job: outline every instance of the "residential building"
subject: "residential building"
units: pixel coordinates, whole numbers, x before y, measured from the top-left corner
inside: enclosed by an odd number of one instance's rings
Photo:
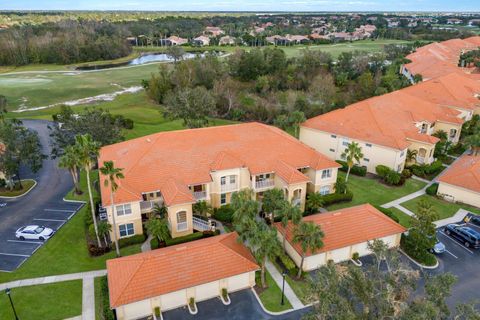
[[[137,319],[152,316],[157,306],[162,312],[187,305],[192,297],[196,303],[221,296],[224,288],[229,293],[253,287],[255,283],[255,271],[260,270],[249,250],[237,240],[238,235],[234,232],[217,236],[116,259],[107,260],[107,269],[110,307],[116,311],[116,319],[121,320]]]
[[[438,179],[439,185],[437,195],[449,201],[469,204],[480,208],[480,155],[473,155],[465,154],[455,161],[450,167],[446,169]]]
[[[390,248],[399,247],[401,235],[406,229],[369,204],[364,204],[357,206],[338,210],[325,213],[321,213],[304,217],[303,222],[317,224],[324,233],[323,243],[323,247],[314,251],[303,252],[300,243],[293,242],[294,230],[295,227],[290,220],[285,229],[281,223],[275,223],[274,226],[277,230],[277,234],[280,241],[283,242],[283,238],[286,237],[286,252],[299,268],[303,257],[304,261],[303,266],[303,271],[309,271],[317,269],[331,260],[336,263],[352,259],[353,253],[358,253],[360,257],[371,254],[367,244],[374,240],[381,240]]]
[[[125,179],[119,180],[119,187],[114,196],[117,231],[120,238],[142,233],[142,220],[153,208],[155,204],[166,205],[168,212],[168,219],[172,237],[183,236],[192,233],[194,229],[202,231],[192,213],[192,205],[198,201],[206,201],[214,207],[219,207],[230,203],[233,192],[248,188],[253,189],[255,199],[261,201],[264,191],[275,188],[283,189],[286,199],[304,209],[306,192],[333,193],[336,180],[338,164],[279,129],[258,123],[243,124],[195,129],[163,132],[103,147],[100,151],[99,164],[109,160],[114,161],[116,167],[124,169]],[[101,184],[102,205],[107,209],[109,222],[113,214],[110,204],[110,189]]]
[[[416,162],[422,164],[431,164],[434,160],[433,156],[435,145],[439,140],[431,134],[441,130],[454,134],[451,138],[452,142],[457,142],[464,121],[461,117],[461,112],[455,109],[429,102],[408,93],[403,90],[399,90],[385,95],[374,97],[328,113],[309,119],[300,126],[300,140],[311,147],[333,159],[342,159],[342,154],[350,142],[356,142],[361,146],[364,157],[360,160],[360,166],[366,167],[368,172],[375,173],[377,165],[384,165],[398,172],[403,170],[406,160],[407,150],[417,151]]]
[[[176,36],[171,36],[167,38],[167,39],[171,46],[172,45],[183,45],[188,43],[188,39],[183,38]]]
[[[205,28],[205,34],[214,36],[215,37],[220,36],[220,35],[224,34],[224,32],[221,28],[217,27],[212,27],[210,26]]]
[[[236,39],[234,37],[228,36],[222,36],[219,41],[219,45],[235,45]]]
[[[192,40],[192,44],[194,45],[201,46],[208,46],[210,43],[210,38],[206,36],[198,36]]]

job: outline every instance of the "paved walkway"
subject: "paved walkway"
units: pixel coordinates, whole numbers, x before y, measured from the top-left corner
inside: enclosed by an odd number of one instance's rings
[[[216,230],[219,230],[221,234],[222,234],[226,233],[225,229],[222,223],[222,222],[219,221],[212,218],[210,218],[210,220],[215,222],[216,224]]]
[[[448,224],[453,223],[457,223],[461,221],[465,218],[465,216],[469,214],[469,211],[468,211],[464,209],[459,209],[453,216],[448,218],[436,221],[434,223],[438,229],[438,227],[442,227]]]
[[[83,279],[82,296],[82,320],[95,320],[95,301],[94,282],[94,278],[95,277],[91,276]]]
[[[399,204],[392,206],[397,209],[410,216],[414,216],[414,213],[411,211],[407,209]]]
[[[152,236],[150,235],[149,234],[146,240],[141,246],[141,252],[146,252],[151,251],[151,244]]]
[[[285,288],[284,293],[286,298],[288,299],[292,306],[294,310],[296,310],[304,308],[305,306],[299,299],[296,295],[293,290],[287,282],[285,280]],[[281,274],[273,264],[269,261],[267,261],[266,266],[266,268],[280,289],[282,289],[283,280],[283,276]]]

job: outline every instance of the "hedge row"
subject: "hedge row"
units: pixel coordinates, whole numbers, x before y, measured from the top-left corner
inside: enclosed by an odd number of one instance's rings
[[[348,189],[346,193],[335,193],[329,194],[322,196],[322,199],[325,207],[326,206],[331,205],[340,202],[347,202],[352,200],[353,198],[353,193],[350,191]]]
[[[424,178],[428,178],[428,176],[434,176],[441,172],[443,169],[443,165],[441,161],[437,160],[432,163],[433,164],[427,165],[424,164],[420,165],[413,165],[409,168],[412,172],[416,176]]]
[[[351,168],[350,172],[351,174],[359,176],[365,176],[367,172],[367,168],[366,167],[362,167],[355,165]],[[339,170],[346,172],[348,171],[348,166],[346,162],[341,160],[336,160],[336,162],[340,164],[342,166]]]
[[[437,193],[439,184],[437,183],[433,183],[433,184],[426,188],[426,192],[428,195],[435,196]]]
[[[101,301],[103,317],[104,320],[114,320],[114,316],[113,312],[110,308],[109,297],[109,292],[107,276],[100,277],[101,281]]]
[[[381,212],[393,220],[398,223],[400,222],[398,218],[390,209],[384,208],[380,206],[376,206],[376,204],[374,207]]]
[[[210,231],[198,232],[193,233],[185,236],[169,239],[168,238],[165,242],[166,246],[170,246],[174,245],[188,242],[204,238],[206,238],[214,236],[220,234],[220,233],[219,229],[214,232]]]
[[[124,238],[118,240],[119,247],[122,248],[132,245],[137,244],[139,244],[144,243],[147,237],[145,234],[140,234],[142,235],[135,235],[130,237]]]

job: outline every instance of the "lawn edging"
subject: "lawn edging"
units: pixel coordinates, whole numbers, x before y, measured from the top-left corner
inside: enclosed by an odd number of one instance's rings
[[[37,181],[34,179],[25,179],[21,181],[32,180],[34,182],[32,186],[25,192],[19,195],[15,196],[0,196],[1,199],[13,199],[20,198],[26,195],[32,190],[34,189],[37,184]]]
[[[276,312],[270,311],[264,306],[260,298],[253,287],[251,289],[257,301],[261,307],[264,312],[271,315],[282,315],[295,311],[304,309],[309,307],[313,305],[311,304],[306,305],[302,308],[295,309],[293,308],[283,311],[280,311]]]
[[[414,259],[411,257],[405,252],[400,248],[398,248],[399,252],[400,252],[404,255],[411,261],[415,264],[423,269],[427,269],[432,270],[438,268],[439,264],[439,262],[437,258],[435,256],[436,264],[433,266],[427,266],[422,264],[418,262]]]

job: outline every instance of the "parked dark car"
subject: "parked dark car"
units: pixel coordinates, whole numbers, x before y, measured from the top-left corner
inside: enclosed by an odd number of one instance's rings
[[[469,227],[462,226],[457,224],[448,224],[444,229],[445,233],[463,243],[465,247],[480,248],[480,233]]]
[[[480,226],[480,217],[475,215],[473,215],[470,217],[470,221],[469,222],[477,226]]]

